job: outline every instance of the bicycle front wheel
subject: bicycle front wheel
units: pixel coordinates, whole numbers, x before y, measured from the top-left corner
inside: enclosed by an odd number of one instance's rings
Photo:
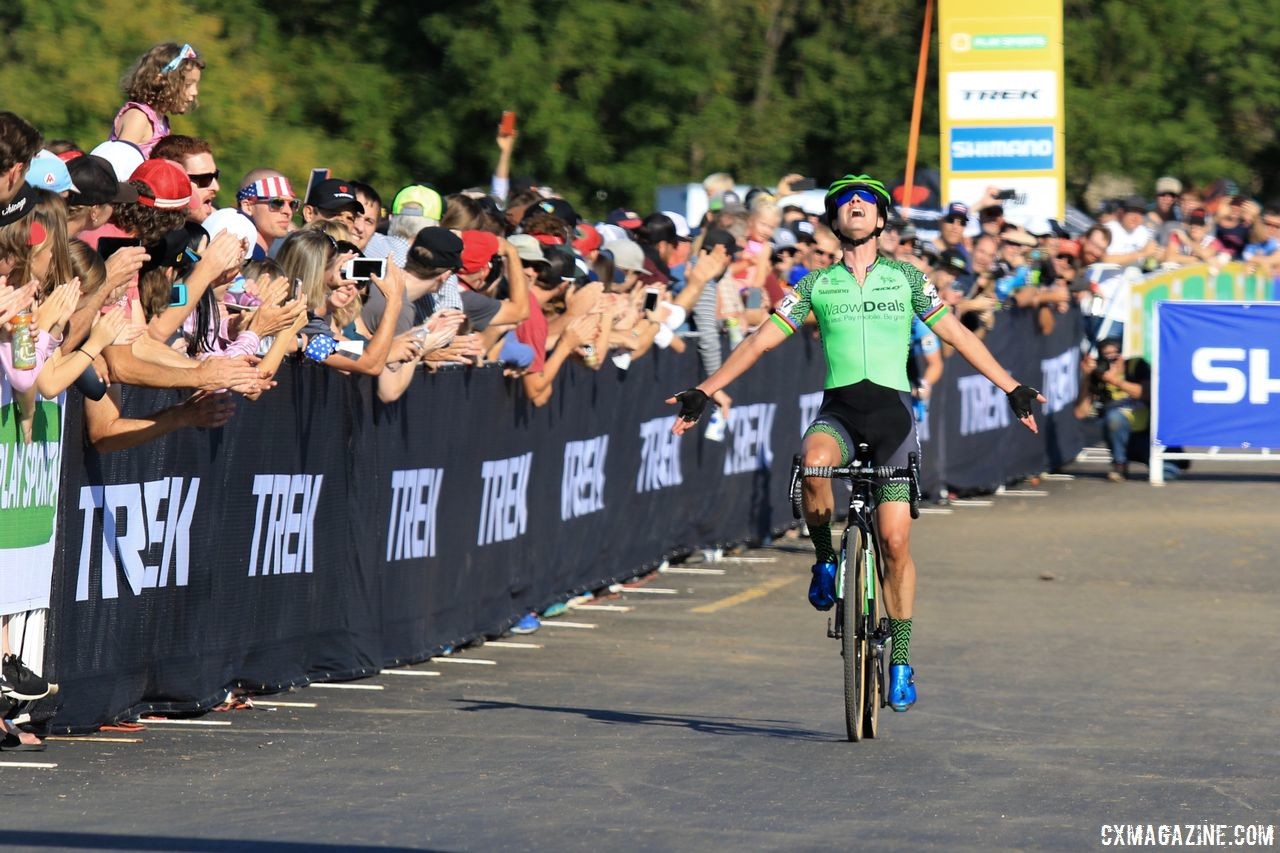
[[[866,575],[872,572],[870,594],[865,599],[863,626],[866,652],[868,656],[865,667],[864,716],[864,737],[876,738],[878,734],[878,711],[882,703],[881,690],[884,663],[882,648],[878,658],[869,633],[878,630],[884,609],[881,600],[881,575],[883,571],[878,550],[872,547],[864,555],[862,562],[863,583],[868,582]],[[869,573],[867,566],[869,557],[873,564]]]
[[[862,617],[866,562],[863,552],[866,544],[859,528],[852,527],[847,531],[841,555],[843,587],[841,606],[841,626],[844,681],[845,717],[848,740],[858,742],[863,738],[868,667],[867,663],[868,645],[865,633],[865,621]]]

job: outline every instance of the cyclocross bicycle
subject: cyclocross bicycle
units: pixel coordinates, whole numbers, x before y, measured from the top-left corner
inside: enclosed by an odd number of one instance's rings
[[[878,736],[878,711],[887,704],[885,685],[886,648],[892,644],[889,620],[882,604],[883,564],[876,524],[875,485],[886,480],[909,483],[911,518],[919,518],[918,454],[909,454],[909,468],[872,467],[867,459],[868,445],[859,443],[854,461],[848,466],[804,467],[801,455],[794,456],[790,484],[792,511],[797,520],[802,517],[802,485],[804,476],[849,480],[851,487],[847,523],[841,541],[836,581],[836,605],[834,623],[829,617],[827,637],[840,640],[843,663],[846,731],[850,742]]]

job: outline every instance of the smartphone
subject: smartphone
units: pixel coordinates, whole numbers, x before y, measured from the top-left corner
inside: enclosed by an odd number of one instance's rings
[[[1008,200],[1013,200],[1016,196],[1016,189],[1004,189],[995,194],[995,199],[1003,201]]]
[[[95,401],[100,400],[106,394],[107,388],[91,363],[74,382],[75,387],[86,397]]]
[[[797,192],[814,189],[816,186],[816,180],[813,178],[804,178],[791,184],[791,189],[793,192]]]
[[[104,237],[99,238],[97,251],[104,261],[117,251],[123,247],[142,246],[141,239],[137,238],[123,237]]]
[[[382,278],[386,278],[386,258],[352,258],[343,266],[341,274],[344,279],[352,281],[369,281],[373,275]]]
[[[513,111],[503,111],[499,128],[498,135],[505,137],[514,135],[516,130],[516,113]]]
[[[651,287],[647,287],[644,292],[643,311],[648,312],[656,310],[658,304],[660,293],[659,289]]]
[[[302,282],[301,278],[294,278],[292,281],[292,289],[286,301],[292,301],[298,299],[302,286]]]
[[[219,303],[221,308],[228,311],[237,313],[244,312],[250,312],[256,309],[252,307],[243,305],[238,303],[230,302]]]
[[[758,309],[762,307],[763,303],[763,291],[754,287],[747,290],[744,297],[744,307],[747,309]]]
[[[303,202],[303,204],[309,203],[309,199],[313,189],[319,183],[329,179],[330,175],[330,169],[326,168],[312,168]]]
[[[187,304],[187,289],[185,283],[176,283],[171,286],[170,303],[171,307],[183,306]]]

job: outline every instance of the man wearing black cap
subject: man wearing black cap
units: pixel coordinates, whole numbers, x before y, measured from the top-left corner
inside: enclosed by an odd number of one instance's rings
[[[83,155],[68,162],[67,169],[77,189],[67,196],[67,229],[69,237],[74,237],[83,231],[98,229],[110,220],[115,204],[138,201],[137,191],[130,183],[118,181],[111,165],[104,159],[95,155]]]
[[[448,308],[461,310],[461,303],[457,296],[455,283],[452,289],[452,300],[444,292],[449,281],[461,266],[462,240],[450,230],[435,226],[430,226],[420,230],[409,250],[403,273],[406,289],[401,309],[396,321],[395,335],[404,334],[437,312]],[[385,300],[371,288],[362,308],[361,317],[370,331],[375,330],[382,317]]]
[[[329,179],[316,184],[302,210],[303,220],[307,223],[319,218],[340,220],[350,227],[354,222],[355,214],[364,212],[364,208],[356,196],[354,187],[350,182],[337,179]]]
[[[970,244],[964,233],[968,221],[969,209],[967,205],[959,202],[951,202],[939,221],[940,233],[933,243],[940,252],[951,250],[959,253],[967,262],[970,256]]]

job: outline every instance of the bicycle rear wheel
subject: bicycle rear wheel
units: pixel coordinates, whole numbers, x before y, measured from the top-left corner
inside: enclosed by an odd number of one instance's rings
[[[865,546],[861,531],[856,527],[850,527],[846,532],[841,555],[843,584],[841,608],[842,650],[844,679],[845,718],[848,740],[858,743],[863,737],[868,670],[867,661],[868,644],[865,632],[865,621],[862,617],[862,593],[865,588],[865,558],[862,551]]]
[[[882,703],[881,696],[881,689],[883,670],[883,649],[878,658],[869,637],[867,643],[868,660],[865,667],[864,714],[863,723],[864,737],[873,738],[878,737],[878,712]],[[868,552],[874,560],[873,593],[865,610],[866,617],[863,622],[866,631],[874,631],[878,630],[883,612],[883,605],[881,599],[881,579],[883,571],[878,550],[872,547]],[[863,561],[865,573],[866,558]]]

